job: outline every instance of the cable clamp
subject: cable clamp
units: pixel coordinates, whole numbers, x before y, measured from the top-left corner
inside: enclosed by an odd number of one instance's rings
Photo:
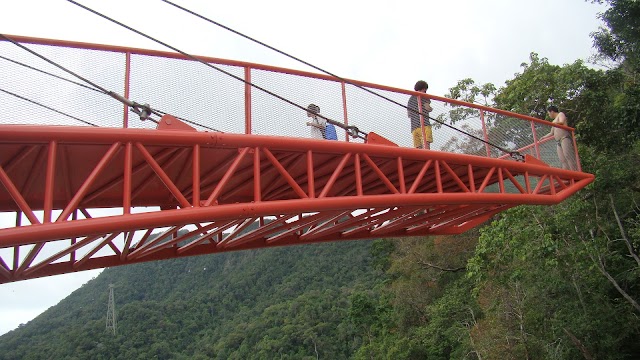
[[[150,119],[151,114],[153,114],[153,112],[149,104],[144,104],[144,105],[134,102],[130,105],[130,110],[135,113],[139,116],[141,121],[144,121]]]
[[[358,127],[352,125],[350,126],[344,126],[344,128],[347,132],[352,138],[359,138],[365,140],[366,140],[366,138],[367,134],[359,130]]]
[[[515,160],[520,162],[524,162],[525,161],[525,157],[520,152],[514,151],[509,153],[511,157]]]

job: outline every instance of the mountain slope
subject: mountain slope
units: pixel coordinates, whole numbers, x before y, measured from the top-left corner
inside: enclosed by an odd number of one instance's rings
[[[108,269],[37,318],[22,327],[0,337],[0,359],[87,359],[185,359],[312,358],[347,358],[360,343],[348,318],[349,296],[355,290],[372,288],[377,275],[371,266],[370,242],[361,241],[298,246],[204,256],[133,265]],[[105,331],[108,284],[114,284],[117,316],[117,336]]]

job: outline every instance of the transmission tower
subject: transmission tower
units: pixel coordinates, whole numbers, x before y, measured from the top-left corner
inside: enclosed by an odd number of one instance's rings
[[[115,311],[114,292],[114,285],[109,283],[109,296],[107,312],[106,325],[106,329],[107,331],[111,330],[115,336],[116,333],[116,315]]]

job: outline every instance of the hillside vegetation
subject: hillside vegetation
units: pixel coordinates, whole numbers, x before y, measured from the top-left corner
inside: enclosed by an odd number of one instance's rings
[[[0,338],[0,359],[200,359],[295,358],[347,358],[360,343],[348,318],[349,298],[355,290],[372,289],[376,275],[371,266],[370,242],[346,242],[220,254],[110,268],[34,320]],[[109,284],[114,284],[117,315],[117,336],[105,331]]]
[[[488,359],[640,359],[640,1],[631,0],[606,0],[611,7],[601,16],[606,26],[592,35],[597,54],[592,60],[601,66],[588,66],[581,60],[559,66],[534,52],[504,88],[464,78],[446,96],[543,118],[550,103],[559,107],[576,129],[583,170],[597,175],[595,182],[558,206],[522,206],[508,210],[481,227],[460,236],[394,239],[324,244],[222,254],[109,269],[38,318],[0,338],[0,359]],[[115,336],[105,331],[107,291],[109,283],[115,284],[119,334]],[[510,126],[499,118],[490,120],[489,128]],[[466,114],[460,111],[455,119],[463,119]]]

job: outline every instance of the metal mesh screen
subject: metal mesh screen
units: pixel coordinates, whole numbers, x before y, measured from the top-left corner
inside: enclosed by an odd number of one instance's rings
[[[129,85],[129,99],[184,119],[198,130],[245,133],[245,101],[251,100],[250,127],[253,134],[311,138],[311,129],[306,123],[310,120],[305,109],[312,103],[319,106],[321,115],[338,122],[356,126],[365,133],[373,131],[403,147],[412,147],[411,126],[406,107],[411,93],[382,87],[368,87],[380,97],[354,85],[344,84],[337,80],[329,80],[310,74],[293,71],[284,73],[273,67],[251,68],[251,64],[226,63],[213,65],[238,78],[228,75],[195,61],[151,55],[131,54],[128,79],[126,73],[127,55],[123,52],[43,45],[25,45],[35,51],[106,89],[124,95],[127,80]],[[0,113],[0,122],[6,124],[32,124],[89,126],[81,120],[100,126],[119,127],[124,126],[124,105],[104,94],[53,76],[51,74],[76,82],[80,80],[9,42],[0,42],[0,103],[4,109]],[[555,141],[550,139],[540,142],[540,138],[549,133],[552,125],[501,114],[484,108],[460,105],[441,99],[431,99],[433,141],[431,150],[459,153],[497,158],[510,158],[497,147],[534,156],[555,167],[560,167]],[[155,128],[155,122],[140,120],[133,112],[128,112],[128,128]],[[254,87],[250,89],[250,99],[246,99],[244,78],[247,68],[252,83],[287,100],[283,100]],[[346,140],[346,131],[337,128],[338,140]],[[18,96],[42,104],[37,105]],[[359,138],[348,141],[363,142]]]
[[[387,101],[371,93],[353,85],[346,85],[346,94],[349,125],[354,125],[363,131],[368,132],[372,131],[390,140],[403,147],[411,147],[412,143],[409,120],[407,116],[407,110],[395,103]],[[408,96],[392,92],[373,89],[369,89],[385,97],[397,102],[406,104]]]
[[[76,118],[101,126],[122,126],[123,105],[103,94],[18,64],[19,63],[71,80],[80,81],[51,64],[8,42],[0,42],[0,73],[3,74],[0,83],[0,100],[4,108],[0,115],[0,122],[7,124],[34,124],[87,126]],[[124,54],[104,51],[75,49],[42,45],[24,45],[105,88],[122,93],[124,88]],[[7,93],[9,92],[31,100],[52,109],[41,106]]]
[[[225,132],[244,133],[244,83],[232,77],[198,62],[186,60],[139,55],[131,55],[130,98],[139,103],[148,103],[153,108],[193,122],[204,126],[191,125],[200,130],[210,130],[202,126]],[[244,78],[244,69],[236,66],[216,65],[214,66],[241,78]],[[156,126],[151,122],[141,122],[135,114],[130,114],[129,127],[141,127]]]
[[[253,69],[251,75],[251,82],[306,109],[309,104],[316,104],[320,109],[320,114],[328,118],[342,123],[344,116],[342,102],[341,83],[296,75]],[[273,135],[311,138],[311,129],[305,124],[310,120],[306,111],[253,87],[251,100],[252,108],[252,134]],[[345,140],[344,131],[337,131],[338,140]]]

